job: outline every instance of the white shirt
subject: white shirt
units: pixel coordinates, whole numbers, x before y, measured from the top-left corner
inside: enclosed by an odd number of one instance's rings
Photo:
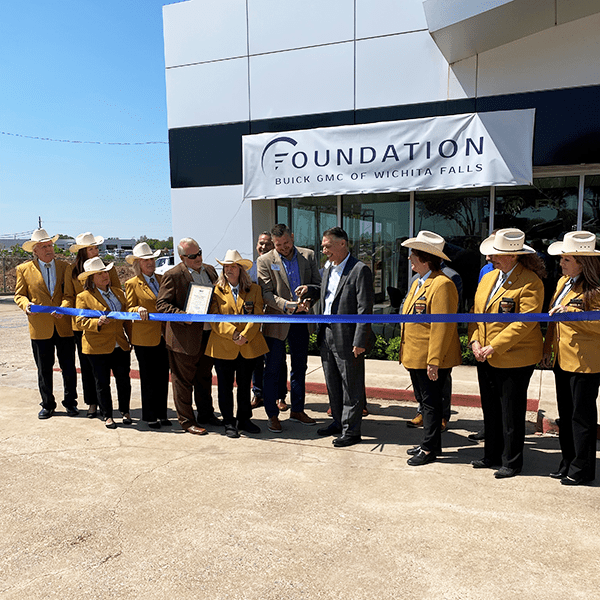
[[[553,304],[552,308],[559,306],[564,298],[576,283],[580,275],[569,279],[565,284],[561,292]]]
[[[42,275],[42,276],[51,296],[54,294],[54,288],[55,290],[57,276],[56,275],[56,268],[54,259],[48,263],[46,263],[38,259],[38,261]]]
[[[338,265],[331,264],[329,274],[323,314],[328,315],[332,314],[331,310],[333,302],[343,271],[350,256],[349,253],[344,260]]]
[[[144,277],[146,282],[150,288],[154,293],[156,296],[158,295],[159,285],[155,275],[151,276],[153,277],[148,277],[147,275],[143,274]],[[154,280],[154,286],[151,282],[151,279]]]
[[[490,294],[486,303],[486,307],[489,305],[492,299],[505,281],[507,281],[516,266],[506,273],[499,271],[496,283]]]

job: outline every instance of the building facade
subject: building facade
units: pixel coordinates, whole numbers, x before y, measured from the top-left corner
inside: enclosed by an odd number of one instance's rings
[[[478,246],[494,227],[517,226],[540,252],[567,230],[581,227],[600,234],[600,2],[590,0],[340,0],[292,2],[288,0],[191,0],[163,7],[174,240],[189,235],[198,239],[208,263],[235,246],[245,257],[252,257],[256,235],[280,221],[290,224],[297,244],[318,250],[322,231],[339,224],[350,234],[353,253],[373,267],[378,302],[385,302],[388,285],[405,291],[409,274],[401,241],[425,228],[445,236],[454,267],[463,275],[466,303],[473,295],[481,262]],[[242,136],[466,114],[535,108],[532,184],[394,192],[243,200]]]

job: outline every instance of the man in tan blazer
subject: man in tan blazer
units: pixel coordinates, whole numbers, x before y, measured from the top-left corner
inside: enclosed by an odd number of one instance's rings
[[[210,325],[206,329],[204,323],[168,322],[166,327],[165,338],[169,354],[174,401],[180,424],[185,431],[202,436],[208,432],[198,424],[222,425],[221,421],[214,414],[212,398],[212,373],[213,359],[204,354],[210,333]],[[185,314],[185,306],[191,282],[211,286],[217,281],[217,273],[213,266],[202,263],[202,250],[193,238],[184,238],[179,243],[177,249],[182,262],[165,273],[162,280],[156,304],[157,311],[162,313]],[[194,415],[192,403],[192,391],[194,395],[198,413],[197,420]]]
[[[321,279],[314,251],[295,246],[293,235],[286,225],[278,224],[271,231],[275,248],[257,259],[258,281],[262,289],[263,299],[267,307],[265,314],[290,314],[303,309],[299,304],[296,289],[302,285],[320,285]],[[314,425],[315,421],[304,412],[305,394],[305,378],[307,363],[309,332],[306,324],[271,323],[263,325],[263,334],[270,349],[266,356],[263,383],[263,397],[265,410],[269,419],[268,426],[269,430],[277,433],[282,431],[277,403],[278,395],[278,387],[282,363],[285,359],[285,343],[287,338],[291,355],[291,409],[289,419],[307,425]]]
[[[30,306],[35,305],[62,307],[74,306],[73,288],[70,276],[71,266],[66,262],[55,258],[54,243],[59,236],[50,237],[44,229],[34,231],[31,239],[22,245],[23,249],[34,254],[33,259],[17,267],[17,279],[14,300],[28,316],[31,342],[38,373],[38,385],[42,401],[38,418],[47,419],[52,416],[57,406],[53,392],[53,369],[56,353],[62,372],[64,391],[63,405],[69,416],[77,416],[77,389],[75,358],[75,344],[70,317],[54,313],[31,313]]]

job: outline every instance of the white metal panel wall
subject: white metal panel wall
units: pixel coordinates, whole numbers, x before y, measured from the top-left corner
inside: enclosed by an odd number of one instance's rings
[[[422,0],[356,0],[356,39],[422,30],[427,30],[427,25],[423,8]]]

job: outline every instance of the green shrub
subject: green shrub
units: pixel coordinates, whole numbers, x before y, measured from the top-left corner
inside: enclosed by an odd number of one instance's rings
[[[366,358],[368,359],[387,360],[386,352],[388,344],[387,340],[383,336],[378,335],[374,344],[370,351],[366,353]]]
[[[395,337],[388,340],[388,345],[386,351],[387,360],[394,361],[398,362],[399,358],[399,353],[401,342],[401,337]]]
[[[462,365],[469,365],[473,366],[477,364],[477,362],[471,349],[468,345],[468,335],[461,335],[460,340],[462,359]]]

